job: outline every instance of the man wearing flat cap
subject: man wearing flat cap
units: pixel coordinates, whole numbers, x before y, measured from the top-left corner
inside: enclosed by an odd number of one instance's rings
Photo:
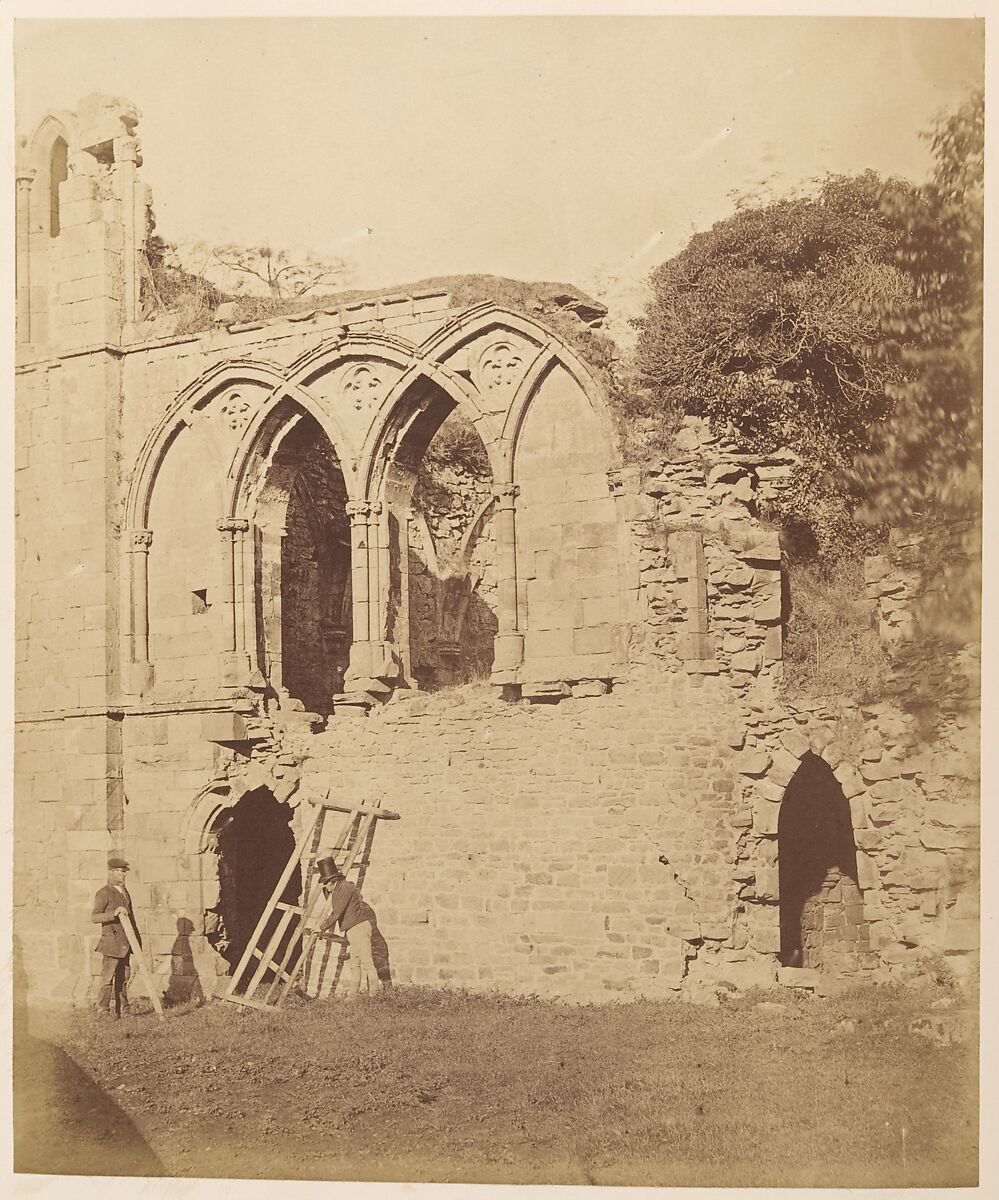
[[[111,1013],[117,1018],[129,1013],[127,989],[131,973],[130,966],[131,945],[122,924],[123,919],[130,921],[138,936],[130,896],[125,886],[125,875],[129,868],[127,861],[120,857],[109,857],[108,862],[108,883],[99,890],[95,898],[91,919],[102,926],[101,936],[96,948],[103,956],[100,993],[97,1005],[98,1012]]]
[[[374,964],[372,952],[372,921],[364,915],[359,892],[355,885],[346,879],[333,858],[322,858],[317,863],[320,880],[331,906],[330,914],[318,932],[330,938],[337,921],[346,938],[352,959],[357,969],[356,981],[358,990],[373,993],[381,991],[381,983]]]

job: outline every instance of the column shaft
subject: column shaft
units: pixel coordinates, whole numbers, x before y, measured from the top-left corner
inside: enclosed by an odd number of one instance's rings
[[[369,533],[368,522],[370,507],[366,502],[349,502],[345,508],[350,519],[351,557],[352,639],[355,643],[370,641],[369,614]]]
[[[152,539],[152,532],[148,530],[132,530],[131,535],[131,556],[133,591],[132,600],[132,630],[133,634],[132,661],[144,663],[149,661],[148,563],[148,557]]]
[[[505,484],[494,488],[496,507],[495,523],[497,546],[498,631],[494,641],[493,679],[500,683],[513,682],[513,674],[523,661],[524,638],[519,629],[515,505],[519,489],[513,484]]]
[[[16,283],[16,339],[19,344],[31,342],[30,267],[30,189],[34,171],[24,171],[16,176],[16,242],[15,261]]]

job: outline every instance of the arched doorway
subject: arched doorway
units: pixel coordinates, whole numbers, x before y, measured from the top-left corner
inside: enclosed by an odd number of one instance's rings
[[[869,946],[862,896],[857,881],[856,850],[848,801],[829,766],[814,754],[807,753],[784,794],[778,821],[779,885],[780,897],[781,961],[784,965],[839,970],[856,969]]]
[[[268,788],[262,787],[246,794],[229,810],[217,834],[219,900],[217,908],[219,928],[212,940],[229,965],[229,974],[234,971],[295,847],[295,837],[291,826],[292,810],[278,802]],[[296,867],[281,898],[286,903],[299,903],[302,891],[301,871]],[[264,937],[273,931],[267,928]]]

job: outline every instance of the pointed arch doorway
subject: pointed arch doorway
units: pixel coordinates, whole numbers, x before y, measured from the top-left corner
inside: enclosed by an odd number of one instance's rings
[[[782,965],[824,969],[837,973],[856,971],[869,949],[869,936],[857,874],[856,851],[849,804],[829,765],[815,755],[807,752],[784,794],[778,821],[778,849],[781,952]]]

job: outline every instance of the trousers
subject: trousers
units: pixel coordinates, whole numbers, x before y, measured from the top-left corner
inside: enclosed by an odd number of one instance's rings
[[[352,990],[359,992],[378,993],[382,986],[375,967],[372,951],[372,924],[370,920],[361,922],[344,931],[350,952],[348,967],[352,978]]]
[[[100,1011],[113,1011],[116,1015],[128,1010],[129,1005],[127,989],[131,974],[130,963],[130,954],[120,958],[108,956],[103,956],[101,976],[101,988],[97,1005]]]

